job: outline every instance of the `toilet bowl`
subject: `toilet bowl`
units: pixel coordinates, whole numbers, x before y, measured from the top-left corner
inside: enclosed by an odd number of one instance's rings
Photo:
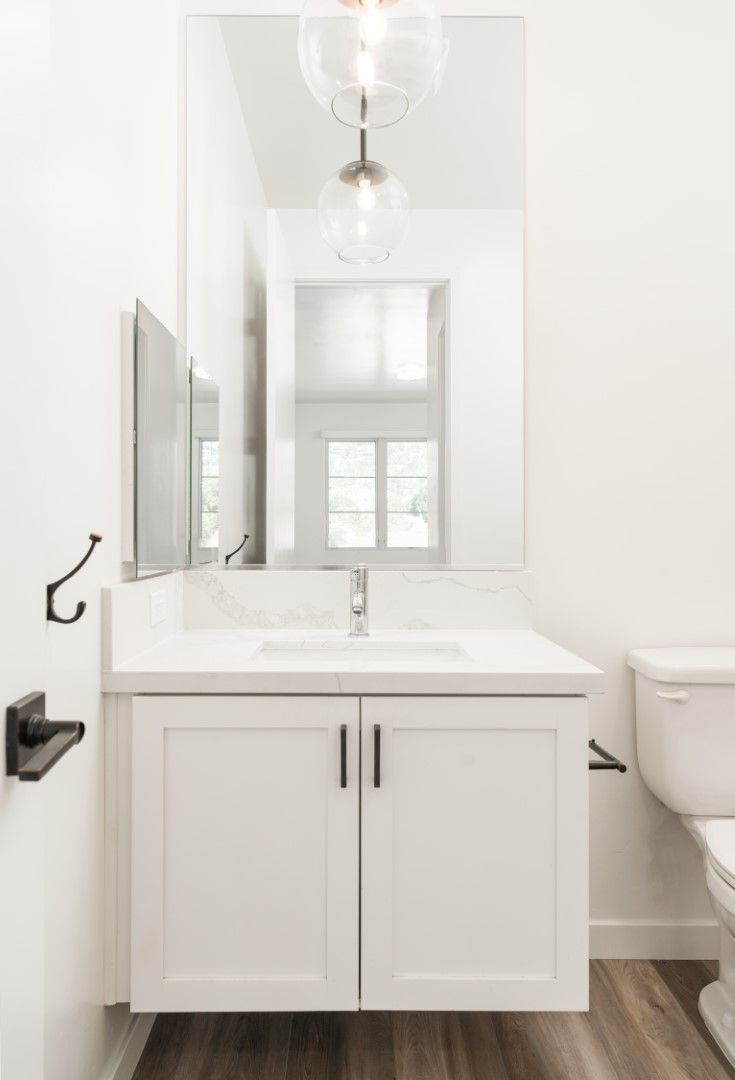
[[[702,853],[707,889],[720,930],[719,978],[701,991],[699,1006],[702,1017],[730,1064],[735,1066],[735,770],[732,765],[735,760],[735,648],[666,648],[635,650],[629,654],[628,662],[636,672],[636,729],[639,766],[646,785],[669,808],[680,815],[683,824],[696,841]]]
[[[697,842],[703,855],[706,882],[710,899],[720,930],[719,963],[719,977],[701,992],[699,1000],[700,1012],[708,1028],[731,1064],[735,1064],[735,818],[695,818],[682,816],[682,822]]]

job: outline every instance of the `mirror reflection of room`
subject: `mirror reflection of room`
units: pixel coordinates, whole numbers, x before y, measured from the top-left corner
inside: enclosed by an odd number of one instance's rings
[[[518,18],[443,18],[442,25],[449,46],[443,77],[418,107],[392,126],[351,126],[317,101],[300,67],[297,18],[226,16],[189,19],[187,33],[187,349],[220,388],[218,476],[205,476],[196,436],[192,449],[193,478],[191,564],[220,563],[249,536],[229,565],[322,566],[352,565],[519,567],[523,559],[523,25]],[[205,498],[217,517],[217,546],[201,513]]]
[[[186,561],[186,525],[187,503],[186,480],[187,458],[187,365],[185,349],[145,305],[138,301],[135,320],[134,379],[130,385],[135,399],[135,438],[131,440],[135,455],[135,512],[134,517],[136,574],[141,577],[184,566]]]
[[[191,444],[190,465],[191,471],[190,514],[191,560],[194,564],[217,563],[219,559],[219,488],[220,466],[219,419],[219,389],[212,376],[193,361],[191,371]]]

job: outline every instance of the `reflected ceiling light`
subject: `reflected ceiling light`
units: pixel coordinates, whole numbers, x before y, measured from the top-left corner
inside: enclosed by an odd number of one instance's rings
[[[401,364],[396,368],[394,373],[396,378],[400,381],[415,381],[427,379],[427,370],[426,366],[415,362],[406,362]]]
[[[356,265],[383,263],[406,236],[409,217],[409,203],[407,191],[401,181],[381,164],[367,159],[366,139],[364,130],[361,134],[361,160],[350,162],[328,180],[321,192],[318,203],[318,223],[323,238],[344,262]]]
[[[299,22],[298,49],[301,69],[307,85],[318,102],[344,124],[362,128],[386,127],[400,120],[438,87],[444,69],[448,47],[434,0],[305,0]]]

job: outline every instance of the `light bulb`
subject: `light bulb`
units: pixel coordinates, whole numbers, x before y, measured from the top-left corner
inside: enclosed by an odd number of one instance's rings
[[[358,54],[357,59],[357,75],[358,81],[362,86],[367,87],[371,86],[375,81],[375,69],[372,56],[368,50],[363,48]]]
[[[357,186],[358,190],[357,199],[357,204],[360,209],[368,211],[374,208],[376,204],[376,197],[372,187],[372,184],[369,178],[365,177],[358,181]]]
[[[375,7],[365,4],[368,9],[361,17],[360,24],[360,33],[362,41],[366,46],[374,46],[378,45],[385,39],[387,31],[387,21],[384,15]]]

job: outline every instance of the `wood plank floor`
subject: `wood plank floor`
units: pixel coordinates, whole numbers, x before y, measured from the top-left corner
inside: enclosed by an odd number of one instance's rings
[[[722,1080],[735,1077],[703,1025],[696,1006],[699,990],[716,976],[715,963],[674,961],[594,961],[591,965],[590,1012],[586,1014],[508,1013],[197,1014],[159,1015],[133,1080],[557,1080]]]

